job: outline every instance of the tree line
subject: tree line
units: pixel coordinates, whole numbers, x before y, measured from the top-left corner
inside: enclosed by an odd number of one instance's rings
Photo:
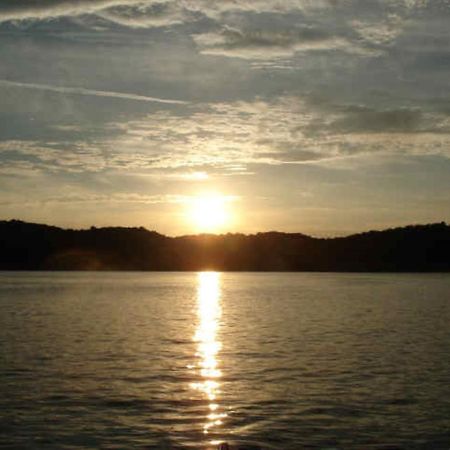
[[[249,235],[232,233],[219,235],[206,234],[176,237],[170,237],[142,228],[107,227],[76,230],[12,220],[0,222],[0,270],[99,270],[142,271],[194,271],[207,270],[230,271],[300,271],[391,272],[426,271],[445,272],[450,270],[450,226],[443,222],[425,225],[414,225],[380,231],[370,231],[345,237],[327,238],[316,238],[299,233],[266,232]]]

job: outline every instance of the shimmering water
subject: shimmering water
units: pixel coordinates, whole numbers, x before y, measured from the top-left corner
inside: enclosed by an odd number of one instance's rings
[[[107,273],[2,273],[0,281],[0,447],[15,449],[140,449],[215,448],[218,442],[227,441],[236,449],[450,449],[450,275],[323,274]]]

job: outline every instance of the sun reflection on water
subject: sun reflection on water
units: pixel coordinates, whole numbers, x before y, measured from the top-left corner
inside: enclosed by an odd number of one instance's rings
[[[221,411],[217,398],[220,391],[220,382],[221,372],[218,367],[218,354],[221,348],[221,344],[217,338],[217,333],[220,323],[221,310],[220,305],[220,274],[215,272],[202,272],[198,274],[198,318],[199,320],[194,339],[197,344],[197,350],[196,355],[198,359],[197,368],[201,378],[199,382],[191,384],[193,388],[203,393],[206,397],[208,401],[209,412],[206,417],[206,421],[203,427],[203,431],[206,435],[215,428],[222,424],[222,420],[226,417],[226,413]]]

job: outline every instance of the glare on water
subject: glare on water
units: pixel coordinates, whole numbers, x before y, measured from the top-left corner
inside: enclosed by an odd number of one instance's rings
[[[183,273],[0,273],[0,448],[143,448],[159,450],[218,450],[220,442],[227,442],[232,449],[293,450],[308,448],[359,450],[364,449],[449,449],[450,386],[447,379],[450,372],[450,276],[439,274]]]
[[[220,305],[220,274],[215,272],[202,272],[198,274],[198,293],[197,298],[198,312],[198,325],[194,337],[197,347],[196,358],[197,356],[197,363],[196,367],[201,378],[201,381],[191,384],[193,388],[203,393],[209,403],[209,413],[206,418],[203,428],[203,433],[208,434],[213,428],[222,425],[222,420],[226,417],[226,413],[222,412],[217,401],[217,397],[220,391],[220,382],[221,372],[218,366],[218,354],[221,348],[221,344],[217,337],[217,333],[220,325],[221,308]]]

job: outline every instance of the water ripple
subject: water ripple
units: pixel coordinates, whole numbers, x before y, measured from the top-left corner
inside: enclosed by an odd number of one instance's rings
[[[0,274],[0,399],[0,448],[21,449],[216,449],[219,442],[229,442],[232,450],[299,450],[303,449],[366,450],[430,450],[450,448],[450,326],[450,277],[445,275],[255,274],[17,274]]]

